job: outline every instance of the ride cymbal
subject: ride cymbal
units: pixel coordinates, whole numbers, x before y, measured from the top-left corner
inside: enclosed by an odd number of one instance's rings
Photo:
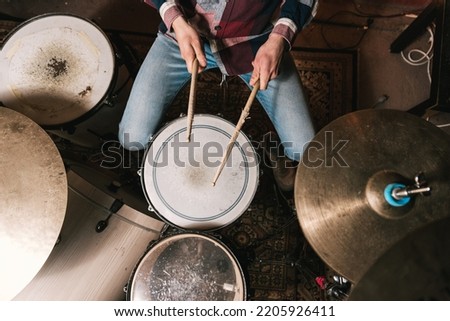
[[[325,263],[352,282],[357,282],[383,253],[406,235],[429,223],[448,216],[450,184],[450,137],[443,131],[419,117],[398,110],[362,110],[342,116],[323,128],[308,146],[297,171],[295,185],[295,203],[300,226],[310,244]]]
[[[10,300],[22,290],[33,278],[45,263],[57,240],[65,217],[68,189],[65,168],[59,153],[51,138],[33,121],[27,117],[8,108],[0,107],[0,202],[1,206],[0,215],[0,256],[2,260],[0,267],[0,300]]]

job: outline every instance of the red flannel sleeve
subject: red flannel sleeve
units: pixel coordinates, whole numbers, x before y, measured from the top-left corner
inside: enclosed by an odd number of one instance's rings
[[[317,11],[318,1],[316,0],[285,0],[281,7],[280,16],[276,23],[272,32],[273,33],[280,35],[286,40],[290,47],[291,47],[295,38],[299,31],[305,27],[312,19]]]
[[[176,3],[175,0],[168,0],[164,1],[160,0],[144,0],[145,3],[158,10],[159,13],[162,19],[168,30],[171,30],[172,24],[175,19],[183,15]]]

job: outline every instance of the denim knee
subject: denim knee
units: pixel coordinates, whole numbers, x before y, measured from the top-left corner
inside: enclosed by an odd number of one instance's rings
[[[144,150],[148,144],[149,140],[150,139],[141,133],[134,133],[130,130],[125,128],[121,125],[119,127],[119,141],[122,147],[130,151]]]

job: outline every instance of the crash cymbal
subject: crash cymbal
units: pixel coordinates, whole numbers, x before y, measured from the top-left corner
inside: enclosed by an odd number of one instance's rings
[[[57,148],[47,133],[29,118],[15,111],[4,107],[0,107],[0,202],[1,206],[0,215],[0,257],[2,258],[0,266],[0,300],[10,300],[22,290],[34,277],[46,261],[58,238],[63,222],[66,210],[68,189],[65,168]]]
[[[381,300],[386,301],[391,300],[423,301],[450,300],[450,257],[449,253],[450,245],[450,219],[446,219],[430,223],[407,236],[382,255],[350,292],[349,300],[361,300],[368,301]]]
[[[362,110],[342,116],[323,128],[305,150],[304,157],[297,171],[295,185],[295,201],[298,219],[306,238],[317,253],[329,266],[352,282],[358,282],[362,276],[387,249],[411,232],[429,223],[448,216],[450,184],[450,137],[441,130],[425,120],[405,112],[394,110]]]

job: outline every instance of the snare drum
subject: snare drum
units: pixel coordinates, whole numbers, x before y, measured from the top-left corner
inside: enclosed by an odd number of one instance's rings
[[[127,299],[133,301],[242,301],[246,299],[246,285],[243,273],[239,263],[230,250],[218,239],[199,233],[182,233],[166,237],[154,243],[136,265],[126,289]]]
[[[45,14],[31,19],[18,26],[8,36],[0,53],[0,100],[3,104],[24,114],[46,129],[66,127],[82,120],[95,111],[106,99],[113,86],[115,71],[115,57],[113,48],[108,39],[101,29],[86,19],[67,14]]]
[[[217,116],[200,114],[194,116],[190,143],[186,140],[187,122],[186,117],[181,117],[168,124],[155,136],[146,152],[140,172],[142,186],[151,210],[157,214],[167,223],[182,229],[191,230],[213,230],[226,226],[239,218],[250,205],[257,189],[259,177],[259,165],[256,152],[248,138],[241,132],[238,137],[221,175],[214,186],[212,182],[219,166],[223,155],[235,128],[233,124]]]

